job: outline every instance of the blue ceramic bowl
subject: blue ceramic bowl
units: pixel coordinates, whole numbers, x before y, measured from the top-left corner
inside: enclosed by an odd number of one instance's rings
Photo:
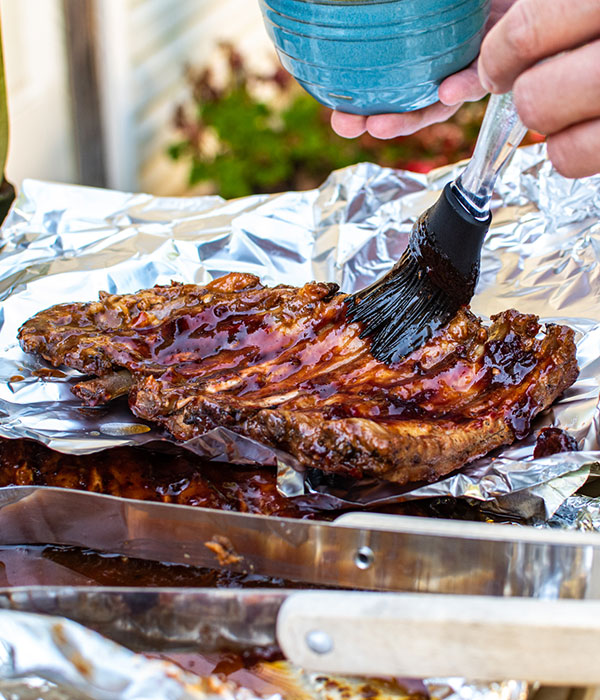
[[[436,102],[438,85],[444,78],[469,64],[477,55],[491,0],[259,0],[267,31],[276,48],[282,64],[310,94],[328,107],[362,115],[414,110]]]

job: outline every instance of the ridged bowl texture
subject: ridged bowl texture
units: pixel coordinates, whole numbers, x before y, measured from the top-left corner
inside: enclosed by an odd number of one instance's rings
[[[259,0],[266,28],[283,65],[307,91],[326,106],[350,113],[363,114],[410,111],[429,105],[437,100],[437,88],[444,78],[466,66],[477,56],[491,0]]]

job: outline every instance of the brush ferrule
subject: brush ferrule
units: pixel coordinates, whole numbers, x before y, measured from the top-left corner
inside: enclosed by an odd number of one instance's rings
[[[466,210],[457,198],[451,184],[447,184],[437,202],[419,218],[413,230],[409,244],[412,253],[420,262],[434,284],[460,304],[467,304],[473,295],[479,275],[479,263],[481,248],[491,221],[491,213],[483,220],[478,219]]]

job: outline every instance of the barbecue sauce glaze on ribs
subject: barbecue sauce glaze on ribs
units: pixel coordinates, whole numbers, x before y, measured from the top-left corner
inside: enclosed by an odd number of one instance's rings
[[[359,339],[361,325],[346,321],[344,295],[337,292],[337,285],[313,282],[302,286],[264,287],[255,275],[231,273],[202,286],[175,283],[125,295],[100,294],[98,302],[61,304],[37,314],[21,327],[18,338],[25,351],[38,353],[55,367],[65,365],[97,378],[75,385],[73,392],[91,406],[128,393],[131,410],[138,417],[164,426],[176,439],[184,441],[220,425],[294,455],[302,465],[354,477],[374,476],[400,483],[434,480],[499,446],[526,435],[533,417],[556,399],[578,376],[572,329],[550,324],[541,335],[537,317],[509,310],[495,316],[488,328],[465,307],[421,348],[394,365],[388,366],[372,358],[369,339]]]

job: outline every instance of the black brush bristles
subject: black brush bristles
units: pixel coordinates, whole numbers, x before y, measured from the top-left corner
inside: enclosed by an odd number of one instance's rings
[[[411,252],[407,249],[396,266],[375,284],[347,298],[347,318],[363,323],[365,327],[359,337],[372,337],[371,351],[374,357],[387,364],[392,364],[424,344],[436,330],[447,323],[455,314],[460,306],[432,283]]]
[[[451,185],[447,185],[435,205],[421,216],[413,227],[408,246],[398,263],[384,277],[346,299],[348,320],[362,323],[364,327],[359,337],[372,337],[371,351],[374,357],[387,364],[395,363],[424,344],[437,330],[449,322],[461,306],[470,302],[478,279],[481,246],[491,220],[491,215],[482,221],[469,214],[453,193]]]

